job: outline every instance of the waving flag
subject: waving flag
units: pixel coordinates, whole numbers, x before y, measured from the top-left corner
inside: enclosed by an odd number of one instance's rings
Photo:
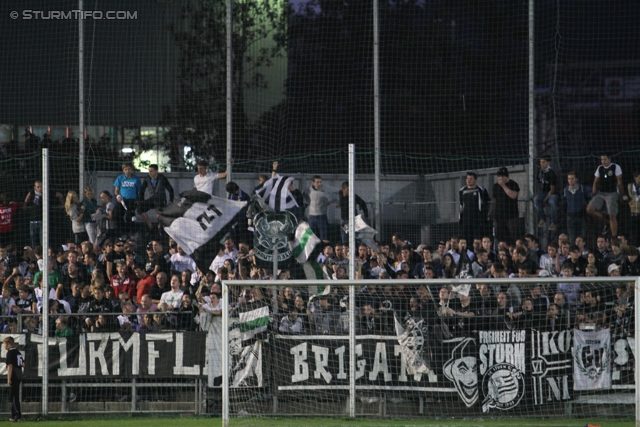
[[[362,215],[355,216],[355,235],[357,240],[359,240],[368,247],[375,251],[379,250],[374,238],[377,232],[374,228],[370,227],[362,217]],[[348,226],[345,232],[349,233]]]
[[[288,242],[293,256],[300,263],[306,262],[316,246],[320,243],[320,239],[316,236],[314,234],[307,222],[304,221],[299,223],[297,228],[296,228],[294,240]]]
[[[168,227],[164,229],[188,255],[205,245],[220,233],[225,232],[227,227],[247,204],[248,202],[234,201],[217,197],[198,191],[188,191],[181,194],[181,201],[174,203],[159,211],[163,224]]]
[[[294,179],[293,177],[289,177],[276,175],[257,187],[254,192],[258,196],[274,211],[279,212],[299,207],[289,188]]]

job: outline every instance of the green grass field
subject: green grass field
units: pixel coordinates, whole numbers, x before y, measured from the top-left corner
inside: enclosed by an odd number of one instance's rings
[[[423,419],[401,420],[348,419],[290,418],[238,418],[229,420],[232,427],[326,427],[492,427],[584,427],[586,423],[598,425],[602,427],[631,427],[635,425],[634,421],[568,419],[570,420],[554,419],[523,419],[513,418],[466,420],[429,420]],[[24,426],[51,427],[79,427],[83,426],[100,427],[168,427],[178,426],[182,427],[221,426],[221,418],[196,418],[176,417],[172,418],[129,417],[125,418],[89,418],[81,420],[61,419],[36,420],[26,419],[18,425]],[[1,419],[0,424],[10,424],[5,419]]]

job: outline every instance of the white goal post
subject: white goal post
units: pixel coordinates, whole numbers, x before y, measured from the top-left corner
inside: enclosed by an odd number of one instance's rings
[[[356,305],[352,302],[356,299],[356,294],[363,286],[375,286],[381,288],[389,285],[396,286],[404,285],[417,288],[423,285],[439,288],[440,287],[447,287],[452,288],[454,293],[459,292],[464,293],[465,286],[472,286],[485,284],[490,285],[499,285],[504,289],[514,284],[526,290],[528,285],[540,284],[544,286],[553,285],[560,283],[579,284],[588,284],[595,287],[600,286],[598,289],[611,291],[614,284],[634,282],[634,291],[633,293],[635,301],[640,301],[640,278],[636,277],[591,277],[569,278],[539,278],[535,277],[522,279],[517,278],[511,279],[449,279],[427,280],[408,280],[404,281],[396,280],[361,280],[335,281],[317,280],[261,281],[224,281],[222,285],[223,291],[223,307],[222,320],[223,324],[222,339],[222,366],[228,369],[222,369],[222,394],[222,422],[223,426],[228,426],[229,424],[232,393],[243,393],[241,387],[234,387],[232,384],[233,380],[230,363],[230,359],[229,330],[231,326],[229,313],[230,311],[230,300],[231,288],[236,287],[257,287],[271,289],[272,295],[276,295],[276,298],[269,300],[269,305],[273,304],[275,310],[271,310],[271,317],[275,317],[273,313],[278,313],[277,301],[274,305],[273,300],[277,300],[278,291],[286,287],[292,287],[295,289],[304,289],[311,286],[322,287],[329,285],[335,287],[339,286],[341,287],[348,286],[350,303],[345,309],[343,306],[343,313],[349,316],[349,320],[356,318]],[[361,352],[356,356],[356,348],[359,352],[362,344],[358,344],[355,340],[361,340],[367,336],[359,336],[356,338],[356,331],[351,328],[348,332],[338,336],[327,335],[321,336],[309,334],[309,340],[323,340],[326,342],[331,339],[338,340],[349,347],[347,352],[341,347],[333,351],[340,356],[339,360],[339,369],[335,368],[337,372],[341,372],[344,380],[346,372],[347,380],[341,382],[334,389],[344,393],[342,398],[346,401],[340,416],[348,416],[352,417],[362,414],[356,412],[357,399],[362,400],[362,392],[368,390],[375,390],[392,393],[398,390],[411,391],[411,386],[395,387],[390,387],[383,385],[361,386],[355,380],[357,374],[361,376],[364,369],[363,365],[356,366],[356,358],[362,356]],[[266,396],[262,396],[263,400],[268,401],[271,406],[269,412],[260,414],[262,416],[267,415],[278,415],[280,416],[293,415],[285,411],[279,413],[277,398],[274,396],[270,396],[265,392]],[[499,342],[498,338],[510,335],[491,332],[478,332],[476,336],[479,336],[478,343],[485,342]],[[635,396],[634,400],[635,404],[634,412],[637,426],[640,419],[639,407],[640,409],[639,394],[635,386],[627,385],[618,387],[618,389],[634,390]],[[575,370],[573,352],[575,351],[573,340],[570,346],[562,340],[562,345],[570,359],[567,369]],[[633,345],[633,348],[629,348],[631,356],[637,354],[637,349],[639,345],[638,334],[638,330],[636,327],[633,332],[635,339],[632,344],[630,338],[628,344],[629,346]],[[634,384],[639,384],[640,362],[640,357],[634,358],[634,372],[632,377]],[[400,376],[404,378],[408,374],[413,374],[410,370],[407,357],[402,353],[402,363],[398,362],[398,366],[402,366],[402,370],[406,370],[409,372],[400,372]],[[395,345],[396,356],[401,352],[399,349],[404,350],[402,342],[398,343],[398,334],[393,334],[385,337],[388,340],[392,340]],[[316,353],[315,366],[322,363],[326,367],[329,353],[325,350],[325,356],[318,356]],[[373,360],[386,364],[388,353],[390,360],[393,356],[390,352],[384,353],[381,358],[377,353]],[[258,415],[258,413],[249,413],[245,411],[235,411],[232,416],[251,416]],[[425,392],[436,392],[436,393],[445,389],[432,389],[423,387],[419,387],[414,391]],[[473,401],[464,403],[478,403],[476,407],[480,406],[479,394],[481,395],[483,391],[477,391]],[[329,390],[332,387],[327,385],[323,387],[315,386],[315,388],[309,385],[308,390]],[[604,360],[603,365],[606,365],[604,369],[607,369],[611,360],[607,349],[607,355],[600,361]],[[640,316],[639,304],[635,304],[633,312],[636,319]],[[283,386],[279,389],[286,389],[305,390],[305,386],[290,387]],[[273,360],[274,366],[282,366],[285,361],[284,359]],[[480,381],[480,374],[474,382],[479,390],[483,387]],[[384,379],[386,368],[375,367],[371,369],[378,369]],[[277,329],[272,329],[274,340],[275,342],[279,337]],[[530,385],[523,378],[521,385],[523,390]],[[316,378],[321,378],[325,373],[314,371]],[[309,368],[304,368],[311,372],[310,364],[312,363],[311,351],[309,353]],[[378,372],[376,371],[369,375],[372,378],[378,379]],[[519,413],[518,416],[541,416],[538,414],[527,414]],[[522,338],[516,338],[516,341],[524,341],[526,335],[522,332]],[[422,397],[420,397],[420,411],[424,410]],[[553,386],[557,386],[560,381],[558,378],[558,382],[548,380]],[[550,335],[538,334],[538,341],[540,341],[540,336],[544,336],[545,340]],[[586,371],[586,364],[579,368],[585,371],[585,375],[589,375]],[[485,389],[485,402],[490,399],[487,395],[486,386]],[[624,403],[628,407],[632,402],[627,399]],[[299,340],[304,339],[297,336],[288,338]],[[455,388],[451,387],[446,391],[455,392]],[[349,357],[348,363],[344,363],[344,357]],[[574,334],[572,330],[566,337],[570,337]],[[410,417],[412,414],[406,414],[398,416]],[[571,414],[569,408],[567,415],[576,416],[575,414]],[[538,344],[538,351],[542,348],[540,342]],[[509,409],[507,402],[503,409]],[[531,333],[531,337],[533,337],[534,331],[526,331]],[[544,392],[551,394],[550,388]],[[348,297],[344,294],[343,302]],[[333,378],[340,377],[334,373]],[[544,346],[548,347],[548,343],[545,341]],[[507,411],[503,415],[510,416]],[[625,396],[632,397],[628,392]],[[588,327],[584,329],[591,333]],[[495,408],[489,402],[489,407]],[[309,372],[305,372],[310,379]],[[544,393],[540,390],[540,397]],[[552,347],[557,345],[551,342]],[[523,391],[518,400],[522,398]],[[544,366],[547,366],[546,361],[544,361]],[[522,349],[524,349],[524,343],[522,343]],[[303,357],[306,357],[306,349]],[[501,402],[495,401],[494,403],[498,404]],[[318,415],[323,414],[319,410]],[[310,412],[308,416],[314,416]],[[466,416],[459,413],[458,416]],[[263,363],[261,358],[259,364]],[[512,335],[516,336],[518,334],[514,333]],[[526,339],[529,343],[528,335]],[[483,348],[479,344],[478,348]],[[292,348],[288,350],[292,353]],[[370,414],[364,414],[363,415],[370,416]],[[331,376],[331,373],[325,375]],[[568,386],[564,384],[565,389]],[[324,392],[318,391],[319,394]],[[497,341],[489,341],[494,339]],[[290,369],[286,372],[290,373]],[[573,377],[570,381],[574,381]],[[337,367],[338,362],[335,362]],[[464,399],[461,394],[460,397]],[[472,406],[468,404],[467,407]],[[572,328],[573,322],[570,327]]]

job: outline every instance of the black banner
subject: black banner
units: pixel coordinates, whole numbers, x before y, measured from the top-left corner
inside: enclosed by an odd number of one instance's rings
[[[543,332],[535,330],[530,330],[531,338],[531,397],[533,405],[544,405],[571,400],[573,388],[573,368],[572,345],[573,341],[572,330],[568,330],[549,332]]]
[[[503,411],[512,409],[520,404],[526,392],[525,378],[528,373],[526,343],[527,336],[525,330],[503,330],[501,331],[480,331],[478,344],[479,348],[479,380],[480,394],[482,398],[482,412],[488,412],[494,409]]]
[[[289,336],[277,335],[274,340],[274,356],[278,362],[275,379],[279,390],[320,390],[324,389],[347,390],[349,385],[349,341],[347,336]],[[419,370],[408,368],[411,355],[395,336],[370,335],[356,337],[356,385],[359,390],[397,390],[430,391],[456,393],[456,389],[452,382],[443,375],[442,361],[425,359],[425,367]]]
[[[153,377],[159,378],[178,377],[205,377],[205,333],[199,332],[123,333],[88,333],[66,338],[49,338],[49,378],[55,379],[78,378]],[[25,360],[25,379],[34,379],[42,376],[43,336],[35,334],[14,335]],[[0,375],[6,376],[6,367],[3,362],[0,366]],[[8,335],[0,335],[1,340]]]
[[[453,338],[431,343],[427,337],[413,336],[411,340],[401,336],[356,336],[356,386],[359,391],[374,390],[430,392],[451,394],[468,408],[475,408],[484,412],[507,411],[522,405],[542,405],[567,401],[572,398],[572,331],[542,332],[535,330],[507,330],[503,331],[481,331],[470,337]],[[273,370],[278,391],[324,390],[347,391],[349,383],[349,342],[347,336],[292,336],[278,335],[273,342],[274,355],[279,365]]]

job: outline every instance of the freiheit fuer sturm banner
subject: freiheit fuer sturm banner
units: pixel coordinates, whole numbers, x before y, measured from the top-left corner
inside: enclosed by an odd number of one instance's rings
[[[206,374],[204,345],[206,333],[201,332],[113,333],[88,333],[66,338],[49,338],[49,364],[48,371],[50,379],[59,379],[79,377],[88,378],[133,377],[194,377],[203,378]],[[25,359],[25,379],[33,379],[41,377],[44,369],[43,362],[43,336],[35,334],[15,334],[14,336]],[[6,376],[6,367],[4,363],[5,352],[3,348],[0,366],[0,375]],[[3,340],[6,335],[0,335]]]

